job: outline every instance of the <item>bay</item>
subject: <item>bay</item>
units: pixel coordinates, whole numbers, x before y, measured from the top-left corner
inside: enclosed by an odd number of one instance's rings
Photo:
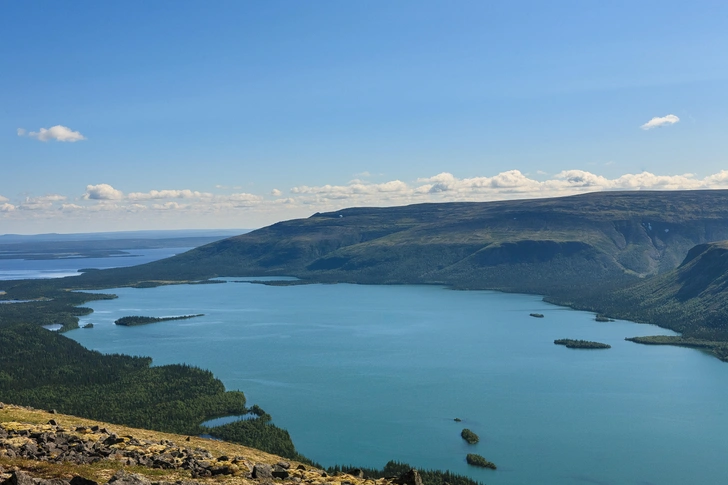
[[[727,441],[728,365],[694,349],[640,345],[624,341],[624,337],[672,333],[658,327],[621,321],[606,323],[594,322],[594,315],[547,304],[537,296],[480,291],[456,291],[434,286],[391,286],[327,285],[271,286],[248,283],[212,285],[177,285],[147,289],[113,288],[119,299],[87,303],[96,312],[80,320],[96,326],[65,333],[87,347],[104,352],[152,356],[156,365],[186,363],[209,369],[230,388],[244,391],[250,404],[257,403],[272,415],[276,424],[289,430],[299,452],[325,465],[342,464],[381,467],[392,458],[423,468],[450,469],[490,484],[719,484],[728,476]],[[204,317],[133,327],[114,326],[113,320],[126,315],[166,316],[205,313]],[[609,350],[574,350],[552,344],[558,338],[595,340],[613,345]],[[478,453],[499,465],[497,471],[474,469],[465,463],[466,453]],[[459,436],[464,427],[481,436],[478,445],[468,445]],[[545,319],[529,317],[529,313],[544,313]]]
[[[78,270],[87,268],[104,269],[138,265],[173,256],[187,251],[193,248],[158,248],[156,249],[131,249],[123,250],[128,254],[98,258],[69,258],[32,260],[16,259],[0,259],[0,280],[59,278],[79,275]]]

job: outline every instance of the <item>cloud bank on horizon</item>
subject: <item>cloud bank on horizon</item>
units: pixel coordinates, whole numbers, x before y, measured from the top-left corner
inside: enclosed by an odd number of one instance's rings
[[[70,197],[59,194],[23,198],[15,201],[0,194],[0,221],[19,224],[33,222],[46,225],[48,221],[63,222],[123,222],[138,227],[143,219],[154,226],[192,227],[205,220],[208,227],[248,227],[266,225],[280,220],[307,216],[315,212],[330,211],[353,206],[388,206],[430,202],[481,201],[553,197],[600,191],[641,190],[728,189],[728,169],[700,178],[690,173],[679,175],[661,175],[645,172],[609,178],[582,170],[564,170],[542,181],[518,170],[510,170],[491,176],[459,177],[447,172],[417,179],[408,183],[397,179],[378,183],[355,179],[344,185],[293,186],[287,195],[277,188],[265,195],[241,192],[216,194],[190,189],[161,189],[144,192],[125,192],[105,183],[87,185],[83,194]],[[256,223],[240,224],[241,217]]]

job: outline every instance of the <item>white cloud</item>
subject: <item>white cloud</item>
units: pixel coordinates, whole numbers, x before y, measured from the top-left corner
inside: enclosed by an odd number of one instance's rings
[[[276,197],[280,197],[282,194],[282,192],[281,191],[277,189],[273,189],[271,192],[271,195]]]
[[[318,187],[301,186],[292,188],[291,193],[299,195],[313,195],[327,199],[346,199],[359,198],[376,194],[387,193],[394,195],[397,194],[408,194],[413,191],[407,184],[399,180],[378,184],[366,183],[359,180],[353,180],[349,185],[326,185]]]
[[[728,188],[728,170],[700,179],[691,174],[675,175],[657,175],[647,172],[628,174],[612,179],[583,170],[569,170],[563,171],[543,181],[534,180],[517,170],[511,170],[489,177],[460,178],[446,172],[430,177],[418,179],[411,185],[397,180],[381,184],[369,184],[354,180],[348,185],[301,186],[290,189],[297,204],[318,205],[323,208],[350,205],[393,205],[405,203],[451,201],[479,201],[563,196],[589,192],[612,190],[662,190]]]
[[[124,193],[107,184],[98,184],[96,185],[87,185],[86,192],[83,197],[84,199],[99,200],[119,200],[124,198]]]
[[[71,130],[70,128],[60,125],[55,125],[48,129],[42,128],[37,132],[32,131],[28,132],[22,128],[18,128],[17,131],[18,136],[27,136],[45,142],[52,140],[63,142],[74,142],[84,140],[86,139],[80,132]]]
[[[62,204],[60,208],[60,210],[65,211],[74,211],[83,210],[84,208],[85,207],[76,204],[70,203],[68,204]]]
[[[238,193],[225,197],[220,197],[219,199],[224,202],[228,202],[236,207],[251,206],[259,204],[263,199],[262,197],[253,194],[245,193]]]
[[[29,197],[19,203],[0,196],[0,218],[6,231],[15,223],[15,227],[37,221],[37,232],[47,231],[49,227],[79,229],[90,222],[96,227],[120,228],[153,227],[231,227],[254,227],[296,217],[306,217],[313,213],[357,206],[388,206],[430,202],[481,201],[552,197],[602,191],[629,190],[728,189],[728,169],[701,178],[694,174],[660,175],[647,172],[627,174],[612,178],[583,170],[565,170],[550,176],[532,175],[542,180],[536,180],[516,169],[489,176],[459,177],[447,172],[406,182],[399,179],[377,184],[355,179],[348,184],[292,187],[290,197],[279,197],[274,194],[264,196],[244,192],[222,195],[212,195],[191,190],[164,190],[134,193],[127,195],[107,184],[89,185],[83,198],[67,202],[64,196],[54,194],[38,197]],[[118,222],[117,226],[109,226],[113,221]]]
[[[0,196],[0,202],[8,202],[9,200],[9,199],[1,195]]]
[[[639,127],[644,130],[649,130],[657,127],[674,124],[680,121],[679,117],[673,114],[669,114],[663,117],[654,117],[646,123]]]
[[[180,203],[170,201],[163,204],[153,204],[150,208],[157,210],[167,210],[169,211],[185,209],[189,206],[182,204],[178,204]]]
[[[17,206],[18,209],[25,210],[39,210],[48,209],[56,202],[66,200],[65,196],[54,194],[49,195],[36,197],[27,197],[22,203]]]
[[[191,199],[212,198],[214,194],[184,189],[182,190],[152,190],[145,193],[139,192],[129,193],[127,198],[131,200],[167,199]]]

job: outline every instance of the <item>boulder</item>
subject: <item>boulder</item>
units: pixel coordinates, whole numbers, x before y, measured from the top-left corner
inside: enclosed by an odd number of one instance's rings
[[[396,479],[395,482],[399,485],[423,485],[422,479],[418,471],[413,468]]]
[[[273,469],[271,473],[274,478],[285,479],[289,477],[290,475],[287,469],[282,467],[277,464]]]
[[[151,485],[151,481],[141,475],[130,473],[123,470],[119,470],[112,476],[108,483],[110,485],[112,484],[117,485]]]
[[[273,478],[272,469],[270,465],[258,463],[254,465],[252,474],[253,478],[258,479],[269,479]]]
[[[70,485],[99,485],[94,481],[81,476],[74,476],[70,481]]]
[[[11,477],[4,482],[4,485],[36,485],[32,477],[26,473],[22,471],[16,471],[12,473]]]

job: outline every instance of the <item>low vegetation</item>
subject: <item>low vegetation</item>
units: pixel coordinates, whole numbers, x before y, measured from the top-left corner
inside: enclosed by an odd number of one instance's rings
[[[168,321],[189,319],[204,316],[204,314],[196,314],[192,315],[187,315],[168,317],[130,316],[118,318],[114,323],[121,326],[136,326]]]
[[[360,470],[367,479],[378,479],[390,477],[398,477],[404,475],[413,468],[408,464],[395,461],[390,461],[381,469],[351,466],[344,466],[338,465],[331,467],[327,470],[331,475],[337,472],[350,473]],[[456,485],[482,485],[481,482],[471,479],[466,476],[445,471],[435,470],[418,470],[423,483],[423,485],[441,485],[445,484]]]
[[[647,336],[643,337],[637,337],[627,338],[624,340],[646,345],[670,345],[687,347],[700,349],[711,353],[723,361],[728,362],[728,342],[719,342],[680,336]]]
[[[467,454],[466,460],[469,465],[496,470],[497,468],[495,464],[487,460],[480,455],[476,454]]]
[[[558,339],[554,340],[554,344],[567,346],[567,348],[578,349],[607,349],[611,348],[611,345],[593,341],[582,340],[564,339]]]
[[[464,440],[470,444],[475,444],[479,442],[479,438],[477,434],[473,432],[469,429],[466,428],[461,431],[461,436]]]

